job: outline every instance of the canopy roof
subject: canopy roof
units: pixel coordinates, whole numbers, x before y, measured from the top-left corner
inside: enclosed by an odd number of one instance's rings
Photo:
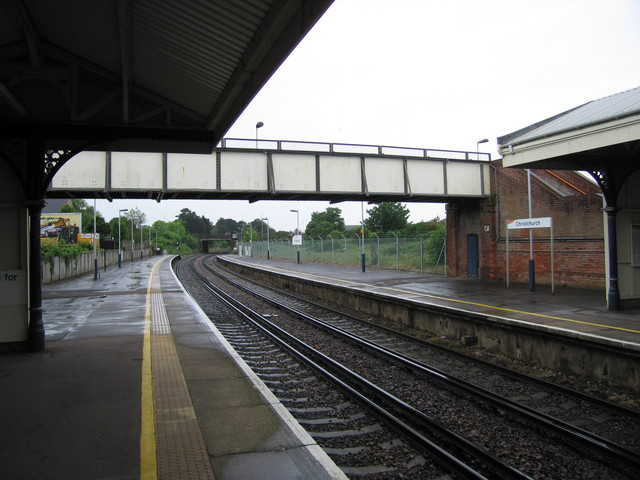
[[[247,0],[239,3],[222,0],[182,0],[175,2],[144,0],[12,0],[0,3],[0,137],[23,137],[25,132],[42,131],[60,148],[73,148],[78,142],[93,138],[93,149],[201,152],[210,152],[263,85],[330,5],[333,0]]]
[[[582,170],[601,170],[613,165],[628,170],[640,169],[640,86],[627,91],[592,101],[504,136],[498,137],[498,143],[505,167],[539,168]]]

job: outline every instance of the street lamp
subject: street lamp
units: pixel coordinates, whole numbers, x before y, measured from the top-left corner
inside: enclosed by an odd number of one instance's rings
[[[264,126],[264,123],[260,121],[256,123],[256,150],[258,147],[258,129]]]
[[[531,227],[529,230],[529,248],[530,252],[529,265],[529,292],[535,292],[535,262],[533,248],[533,230]],[[528,212],[529,218],[532,218],[532,202],[531,179],[531,170],[527,168],[528,201]]]
[[[296,213],[297,220],[296,225],[296,235],[299,235],[299,211],[297,210],[291,209],[290,212],[295,213]],[[297,263],[300,264],[300,244],[298,244],[297,247]]]
[[[96,212],[96,200],[94,197],[93,214],[93,236],[92,240],[93,246],[94,273],[94,281],[98,279],[99,275],[98,267],[97,252],[96,235],[97,237],[96,217],[97,213]]]
[[[128,209],[122,209],[118,211],[118,267],[121,268],[121,260],[122,256],[121,245],[121,213],[124,212],[128,212]]]
[[[477,144],[477,151],[476,149],[477,156],[478,161],[479,159],[479,145],[485,143],[486,143],[490,140],[488,140],[487,137],[476,142]]]
[[[269,221],[267,217],[260,219],[262,220],[266,220],[267,224],[267,260],[271,259],[270,258],[270,246],[269,227]]]
[[[361,202],[361,230],[360,228],[361,236],[361,268],[362,272],[365,272],[366,268],[365,246],[364,223],[364,202]]]
[[[134,223],[133,214],[131,217],[131,250],[132,256],[131,260],[133,263],[134,259]]]

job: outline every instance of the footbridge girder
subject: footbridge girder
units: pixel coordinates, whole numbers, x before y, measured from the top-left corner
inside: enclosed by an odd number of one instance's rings
[[[52,180],[47,191],[48,198],[134,198],[162,200],[175,199],[240,199],[252,202],[262,200],[321,200],[335,203],[345,201],[366,201],[372,203],[388,201],[419,202],[448,202],[455,198],[484,197],[489,194],[489,170],[490,154],[485,153],[416,148],[310,142],[233,139],[224,139],[212,154],[149,153],[91,151],[81,152],[61,166]]]

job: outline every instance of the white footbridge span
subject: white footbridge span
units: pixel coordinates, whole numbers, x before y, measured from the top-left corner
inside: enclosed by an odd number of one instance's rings
[[[270,140],[224,139],[210,155],[194,154],[85,151],[68,160],[54,175],[47,192],[48,198],[140,198],[160,200],[179,199],[242,199],[251,201],[266,200],[325,200],[334,203],[345,201],[360,201],[447,202],[455,198],[484,197],[489,194],[490,154],[486,153],[400,147]]]

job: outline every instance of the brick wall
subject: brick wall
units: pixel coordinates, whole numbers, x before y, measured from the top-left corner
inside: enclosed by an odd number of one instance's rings
[[[605,259],[603,233],[602,198],[598,187],[575,172],[561,171],[532,170],[531,192],[532,204],[532,217],[553,217],[555,285],[600,289],[605,288]],[[498,160],[492,169],[491,184],[492,197],[480,200],[474,199],[458,200],[447,205],[448,248],[449,272],[450,276],[467,276],[467,237],[473,234],[479,237],[479,279],[506,280],[506,219],[528,218],[527,172],[520,169],[502,169]],[[509,230],[509,277],[512,282],[528,282],[529,240],[530,229]],[[532,229],[537,284],[551,284],[550,229]]]

